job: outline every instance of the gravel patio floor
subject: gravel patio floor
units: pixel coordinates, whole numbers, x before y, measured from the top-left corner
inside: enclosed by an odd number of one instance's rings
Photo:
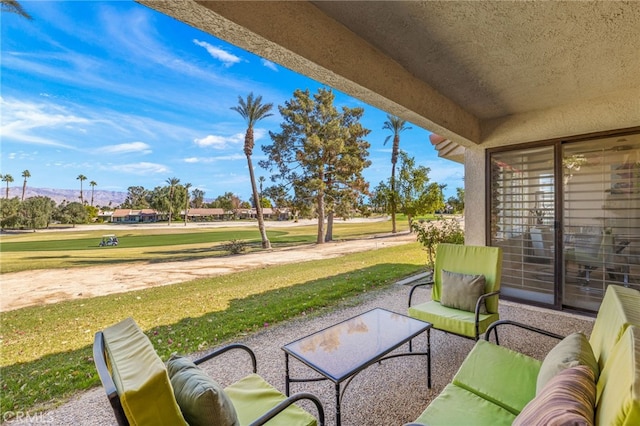
[[[347,426],[375,425],[379,426],[398,425],[414,420],[451,379],[473,345],[473,341],[434,330],[431,334],[432,354],[432,389],[426,388],[426,357],[403,357],[391,359],[372,366],[356,376],[345,392],[342,408],[342,425]],[[410,286],[398,283],[386,289],[367,294],[338,309],[318,315],[304,317],[266,328],[258,333],[236,340],[249,346],[255,351],[258,361],[258,373],[278,389],[284,391],[285,381],[284,354],[280,347],[299,338],[376,307],[381,307],[400,313],[406,313]],[[83,393],[57,408],[31,419],[33,424],[47,423],[59,425],[111,425],[116,423],[102,386]],[[565,335],[579,330],[589,336],[593,325],[593,318],[501,301],[500,306],[501,319],[512,319]],[[550,338],[536,336],[511,328],[500,333],[501,344],[540,359],[552,348],[556,341]],[[225,355],[217,361],[206,362],[203,367],[212,377],[225,386],[250,372],[248,359],[233,359],[233,355]],[[324,403],[328,425],[335,425],[334,387],[331,382],[292,383],[291,393],[306,391],[316,394]],[[309,368],[292,359],[291,364],[292,374],[310,376]],[[421,335],[413,342],[416,350],[425,350],[427,335]],[[431,292],[422,290],[418,296],[422,300],[426,300]],[[24,420],[15,420],[6,424],[31,424]],[[312,413],[313,407],[303,404]]]

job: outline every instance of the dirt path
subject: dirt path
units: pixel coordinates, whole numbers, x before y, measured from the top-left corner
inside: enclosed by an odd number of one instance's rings
[[[349,253],[383,248],[415,241],[415,235],[404,233],[358,240],[335,242],[319,245],[313,244],[264,252],[218,258],[201,259],[190,261],[102,266],[67,269],[35,270],[4,274],[0,275],[1,287],[0,312],[8,311],[31,306],[55,303],[66,300],[87,298],[163,285],[167,285],[190,280],[272,265],[308,261],[335,257]]]

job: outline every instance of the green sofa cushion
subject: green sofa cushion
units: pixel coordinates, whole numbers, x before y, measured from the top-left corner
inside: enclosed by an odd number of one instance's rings
[[[175,400],[172,387],[164,364],[155,351],[151,343],[132,318],[127,318],[119,323],[107,328],[103,332],[106,350],[109,358],[112,376],[117,389],[124,412],[131,425],[187,425]]]
[[[441,304],[446,307],[472,312],[475,312],[477,301],[484,292],[485,288],[485,279],[483,275],[464,274],[442,270]],[[482,302],[480,312],[486,314],[487,312],[485,304]]]
[[[416,423],[432,426],[440,426],[463,425],[473,424],[475,426],[493,426],[510,425],[515,418],[514,414],[491,402],[486,400],[467,390],[450,383],[444,389],[429,405],[416,421]]]
[[[515,415],[519,414],[523,407],[536,396],[536,379],[541,365],[540,361],[504,347],[480,339],[468,355],[453,379],[453,383],[501,407]]]
[[[640,293],[639,291],[615,285],[609,285],[599,309],[595,323],[589,339],[594,355],[598,361],[600,370],[602,370],[607,361],[610,351],[629,325],[633,325],[640,326]]]
[[[241,426],[248,425],[282,401],[286,399],[285,395],[280,392],[268,383],[257,374],[250,374],[250,375],[225,388],[225,391],[235,406],[239,421]],[[317,422],[313,416],[296,405],[292,405],[270,421],[269,426],[316,426]]]
[[[446,307],[435,301],[429,301],[424,303],[413,306],[408,309],[409,316],[424,321],[432,323],[434,328],[457,334],[475,338],[475,313]],[[479,332],[484,333],[491,324],[499,319],[499,314],[480,314],[479,321]]]
[[[640,425],[640,327],[629,326],[611,351],[609,358],[604,368],[601,372],[597,385],[597,398],[596,423],[600,425],[621,425],[625,426]]]
[[[210,425],[225,426],[238,426],[239,423],[235,409],[231,401],[224,391],[222,387],[191,361],[187,358],[173,355],[167,362],[167,368],[176,399],[184,417],[190,426]]]
[[[542,363],[537,379],[537,394],[540,394],[541,391],[550,380],[562,370],[579,365],[587,365],[592,371],[596,380],[599,374],[598,363],[594,356],[590,345],[586,337],[581,333],[572,333],[559,342],[545,357]]]
[[[432,287],[432,300],[440,302],[441,298],[442,270],[453,271],[466,274],[483,275],[486,281],[485,286],[485,293],[493,292],[500,289],[500,282],[502,263],[502,249],[498,247],[463,245],[442,243],[437,245],[434,269],[434,283]],[[485,300],[486,307],[489,313],[498,313],[498,296],[490,297]]]
[[[595,377],[592,369],[588,366],[579,365],[563,370],[549,380],[536,398],[529,402],[515,420],[512,426],[578,425],[594,425],[594,410],[596,395]]]

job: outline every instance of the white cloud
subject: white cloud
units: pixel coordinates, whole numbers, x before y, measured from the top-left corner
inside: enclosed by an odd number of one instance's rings
[[[237,63],[241,62],[241,58],[226,51],[220,48],[213,46],[206,42],[195,39],[192,41],[197,45],[202,47],[206,49],[209,54],[214,58],[222,61],[227,68]]]
[[[79,124],[90,124],[90,120],[70,113],[65,108],[58,105],[50,104],[24,102],[17,100],[8,100],[0,97],[0,108],[2,112],[2,123],[0,127],[0,133],[3,139],[14,140],[34,144],[72,148],[72,146],[58,141],[46,136],[56,129],[63,129],[80,132],[84,130]],[[38,131],[42,131],[45,136],[37,135]]]
[[[189,163],[193,164],[198,163],[211,163],[223,161],[235,161],[247,158],[244,154],[233,154],[231,155],[220,156],[212,157],[190,157],[183,160],[185,163]]]
[[[143,142],[135,142],[125,143],[113,145],[102,147],[97,149],[97,152],[101,153],[110,154],[122,154],[129,153],[150,154],[152,151],[149,145]]]
[[[132,163],[128,164],[114,165],[110,167],[113,171],[138,175],[161,174],[165,174],[171,171],[169,168],[161,164],[146,162],[140,162],[138,163]]]
[[[276,64],[268,60],[264,59],[261,60],[263,66],[272,70],[273,71],[277,72],[279,71]]]
[[[231,136],[209,135],[203,138],[198,138],[194,139],[194,143],[201,147],[210,147],[216,149],[224,149],[231,145],[239,144],[244,142],[244,133],[237,133]]]
[[[244,144],[245,136],[245,132],[239,132],[229,136],[215,135],[208,135],[202,138],[195,138],[194,143],[200,147],[206,147],[220,150],[228,148],[233,145]],[[263,138],[267,133],[266,129],[258,128],[254,130],[254,141],[257,141]]]

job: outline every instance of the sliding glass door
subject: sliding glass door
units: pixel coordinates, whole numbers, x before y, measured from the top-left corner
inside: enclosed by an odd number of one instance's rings
[[[555,197],[554,146],[545,146],[514,151],[495,153],[490,157],[491,177],[491,216],[490,220],[491,238],[490,245],[503,247],[502,294],[509,297],[537,302],[543,304],[555,304],[554,282],[555,272]]]
[[[562,153],[564,198],[563,207],[564,261],[565,269],[563,279],[564,304],[570,307],[596,311],[608,284],[637,286],[640,275],[640,137],[635,135],[620,137],[613,137],[562,145]]]
[[[621,133],[617,135],[570,141],[557,141],[515,149],[489,152],[489,245],[503,247],[502,293],[505,297],[560,308],[597,311],[608,284],[616,284],[640,289],[640,133]]]

